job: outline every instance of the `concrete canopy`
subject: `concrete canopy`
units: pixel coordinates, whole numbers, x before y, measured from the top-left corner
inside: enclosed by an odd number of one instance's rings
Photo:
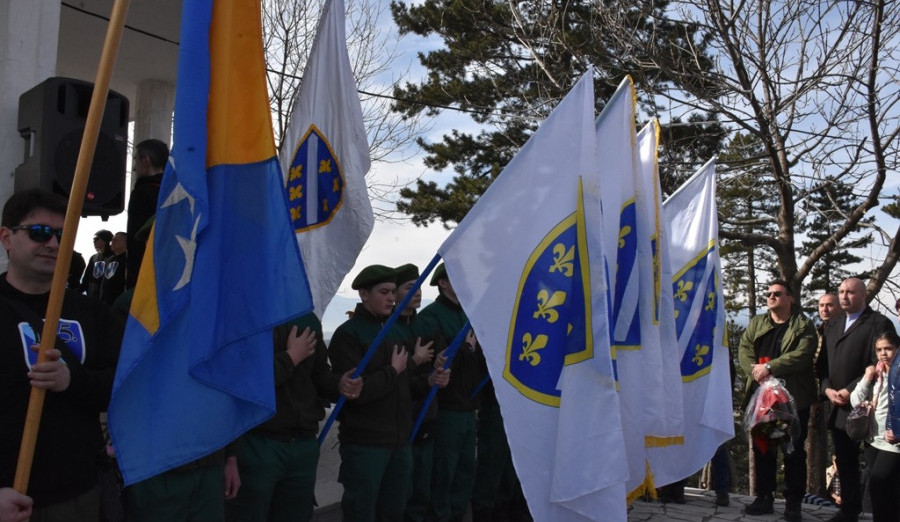
[[[176,78],[181,9],[182,2],[177,0],[131,0],[126,19],[126,24],[111,81],[110,88],[126,96],[134,108],[140,82],[148,80],[158,80],[174,85]],[[61,2],[56,75],[94,82],[102,48],[114,0],[72,0]]]

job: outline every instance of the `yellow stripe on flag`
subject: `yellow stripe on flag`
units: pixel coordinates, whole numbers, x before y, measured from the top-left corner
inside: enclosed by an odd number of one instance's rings
[[[210,85],[208,123],[207,166],[256,163],[274,157],[275,152],[268,98],[265,81],[265,68],[261,37],[260,6],[258,2],[214,2],[212,15],[213,21],[210,31]]]

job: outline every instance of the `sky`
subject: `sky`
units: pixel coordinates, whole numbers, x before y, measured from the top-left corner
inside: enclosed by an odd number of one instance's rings
[[[418,227],[407,221],[376,220],[375,228],[353,268],[347,275],[336,296],[323,318],[323,327],[326,332],[332,331],[347,317],[343,314],[358,300],[357,292],[350,288],[350,283],[363,267],[373,264],[396,266],[411,262],[423,269],[433,257],[450,231],[439,223],[426,227]],[[369,185],[394,184],[398,187],[410,183],[423,176],[440,184],[448,181],[452,173],[431,171],[422,164],[422,152],[413,144],[414,149],[407,151],[406,158],[394,157],[392,163],[373,163],[368,177]],[[398,81],[400,72],[409,75],[402,79],[421,77],[424,73],[416,58],[416,52],[426,52],[441,45],[438,41],[419,38],[413,34],[395,38],[399,55],[392,68],[376,79],[386,85]],[[93,253],[92,236],[98,230],[104,228],[114,232],[125,230],[126,215],[123,213],[104,222],[98,217],[82,218],[74,248],[87,258]],[[468,130],[474,128],[474,123],[465,115],[450,112],[432,120],[424,136],[427,141],[434,141],[453,128]],[[395,36],[397,32],[386,8],[381,14],[378,22],[382,29]],[[425,305],[437,296],[436,289],[425,284],[422,288]],[[877,221],[891,233],[898,227],[893,220],[886,220],[881,213]],[[885,189],[884,194],[897,193],[897,181],[888,181],[889,188]],[[886,302],[891,296],[883,293],[880,297]],[[879,259],[879,252],[870,252],[873,258]],[[378,202],[378,207],[384,207],[384,203]],[[388,2],[381,1],[385,9]]]
[[[423,270],[436,253],[438,248],[450,232],[439,223],[426,227],[417,227],[407,220],[403,222],[376,220],[374,230],[351,271],[347,275],[334,300],[323,317],[323,329],[327,332],[333,331],[346,317],[344,313],[352,308],[354,302],[358,301],[358,293],[350,287],[351,280],[365,267],[372,264],[392,266],[413,263]],[[399,187],[411,183],[423,175],[440,183],[449,178],[449,174],[436,173],[425,168],[421,162],[422,154],[414,144],[415,149],[406,153],[407,158],[393,157],[391,163],[373,163],[368,176],[368,184],[395,184]],[[435,42],[428,42],[416,37],[411,36],[397,39],[399,57],[394,63],[394,67],[379,77],[380,81],[389,83],[397,80],[393,71],[408,71],[413,76],[422,74],[423,70],[418,65],[415,53],[435,46]],[[75,243],[75,250],[81,253],[86,261],[94,252],[92,242],[93,235],[100,229],[106,229],[112,232],[125,231],[127,218],[124,212],[104,222],[98,217],[81,218]],[[470,119],[452,114],[433,119],[425,139],[437,139],[451,128],[460,128],[472,124]],[[425,284],[422,289],[424,305],[437,297],[436,288]],[[388,11],[383,11],[379,22],[385,30],[396,32]],[[132,186],[129,173],[126,186]]]

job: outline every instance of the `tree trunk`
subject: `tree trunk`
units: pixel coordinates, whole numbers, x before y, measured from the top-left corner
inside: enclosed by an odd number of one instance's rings
[[[824,498],[829,498],[826,489],[825,472],[827,465],[827,454],[826,423],[825,414],[827,410],[823,401],[811,405],[808,427],[808,434],[806,442],[807,460],[807,480],[806,491]]]

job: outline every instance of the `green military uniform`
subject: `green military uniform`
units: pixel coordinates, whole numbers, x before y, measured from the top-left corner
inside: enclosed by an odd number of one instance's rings
[[[499,406],[494,393],[492,384],[488,383],[480,394],[480,399],[477,423],[477,467],[471,502],[473,522],[490,522],[494,520],[531,520],[528,510],[521,493],[521,488],[512,461]]]
[[[126,515],[129,522],[155,522],[163,520],[169,522],[220,522],[225,519],[224,508],[224,493],[225,489],[224,472],[225,459],[234,453],[235,445],[231,444],[227,447],[195,461],[131,485],[124,490],[123,497]]]
[[[431,482],[433,466],[434,428],[438,407],[437,401],[433,399],[412,444],[413,468],[411,497],[407,505],[405,520],[419,522],[424,520],[430,500]],[[416,313],[409,315],[401,315],[397,320],[397,329],[408,346],[415,346],[416,340],[420,338],[423,345],[434,340],[424,328]],[[413,422],[418,417],[430,387],[426,382],[433,370],[433,360],[418,366],[412,374],[413,381],[414,397],[422,398],[413,402],[412,413]],[[434,343],[432,348],[436,354],[441,348]]]
[[[475,411],[478,405],[477,398],[470,396],[487,372],[486,365],[480,347],[472,348],[463,341],[451,365],[451,378],[447,386],[438,392],[438,413],[435,425],[435,440],[432,482],[432,498],[429,519],[442,522],[461,519],[469,502],[475,477],[476,425]],[[451,342],[466,323],[467,318],[460,305],[441,294],[436,301],[423,309],[419,318],[446,343]],[[442,277],[447,277],[442,264],[435,273],[432,284]]]
[[[319,447],[316,437],[319,422],[325,414],[322,400],[337,401],[340,375],[332,373],[327,361],[327,351],[323,340],[321,324],[316,316],[310,313],[274,329],[273,333],[276,415],[242,437],[238,453],[238,461],[242,482],[237,497],[226,505],[228,521],[305,521],[310,519],[315,503],[314,494]],[[286,344],[293,326],[301,336],[307,327],[316,334],[315,352],[295,366],[286,349]]]
[[[412,469],[412,455],[407,441],[412,425],[412,398],[410,384],[411,367],[398,375],[390,363],[395,345],[407,347],[396,329],[392,327],[362,373],[363,385],[358,398],[345,404],[339,417],[339,433],[341,464],[339,479],[344,488],[341,504],[344,520],[350,522],[382,520],[401,522],[409,494]],[[372,342],[381,331],[385,318],[375,316],[362,304],[358,304],[352,317],[336,329],[329,346],[329,357],[335,372],[343,373],[357,366]],[[394,281],[393,269],[377,266],[364,269],[352,284],[354,289],[366,288],[382,282]]]

